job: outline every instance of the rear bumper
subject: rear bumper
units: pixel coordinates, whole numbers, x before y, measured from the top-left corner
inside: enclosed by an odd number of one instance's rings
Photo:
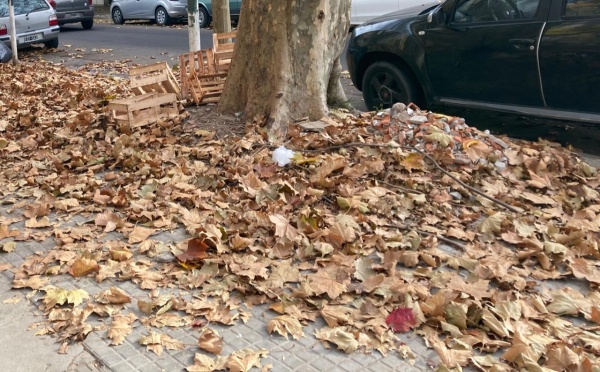
[[[18,43],[16,48],[24,48],[34,44],[38,44],[43,43],[59,37],[58,36],[61,29],[57,26],[53,26],[53,27],[41,30],[37,30],[37,31],[19,34],[17,36],[17,41],[19,38],[42,33],[42,39],[36,40],[37,41]],[[10,48],[11,46],[10,38],[11,37],[7,36],[0,37],[0,41]]]
[[[188,13],[187,12],[187,7],[182,5],[183,6],[172,6],[167,12],[171,18],[187,18]]]
[[[68,23],[77,23],[82,21],[86,21],[93,20],[94,16],[94,8],[92,7],[86,10],[61,11],[57,11],[56,13],[59,24],[62,25]]]

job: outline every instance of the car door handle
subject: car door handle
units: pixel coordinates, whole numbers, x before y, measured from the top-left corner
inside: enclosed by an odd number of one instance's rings
[[[536,40],[534,39],[510,39],[509,42],[514,45],[534,45]]]
[[[511,44],[517,49],[522,49],[526,48],[530,50],[534,50],[535,48],[535,44],[536,40],[534,39],[510,39],[509,42]]]

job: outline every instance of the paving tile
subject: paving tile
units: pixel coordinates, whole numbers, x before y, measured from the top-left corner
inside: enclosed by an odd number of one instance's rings
[[[155,364],[159,366],[166,371],[178,371],[183,370],[184,366],[183,364],[167,355],[163,354],[163,358],[158,359],[155,363]]]
[[[134,366],[134,371],[145,372],[164,372],[164,370],[159,366],[152,363],[148,363],[148,364]],[[170,371],[165,371],[168,372],[172,372]]]
[[[114,372],[132,372],[139,371],[137,368],[130,364],[126,362],[123,362],[116,365],[110,366],[108,367]]]
[[[103,364],[112,369],[113,366],[120,364],[126,360],[120,355],[113,349],[112,349],[110,353],[106,353],[101,359]]]

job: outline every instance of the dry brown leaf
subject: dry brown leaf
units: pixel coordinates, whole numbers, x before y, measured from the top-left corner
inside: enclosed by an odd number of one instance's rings
[[[122,247],[124,248],[113,248],[109,250],[112,259],[115,261],[121,262],[130,260],[133,256],[133,253],[126,248]]]
[[[255,350],[247,348],[245,349],[239,350],[233,353],[229,356],[225,367],[232,372],[246,372],[250,371],[254,367],[258,368],[262,367],[260,360],[268,355],[268,351],[264,349]]]
[[[198,340],[198,345],[200,349],[204,350],[217,355],[222,353],[223,349],[223,340],[216,331],[207,328],[203,331]]]
[[[341,350],[348,354],[353,353],[359,347],[359,343],[352,333],[348,332],[345,327],[337,327],[335,328],[325,328],[315,331],[315,337],[322,341],[330,342],[334,344]]]
[[[282,315],[274,318],[267,325],[267,329],[269,333],[276,332],[288,339],[288,331],[290,335],[291,334],[293,339],[300,339],[304,335],[302,330],[302,326],[298,320],[298,319],[286,315]]]
[[[41,289],[48,285],[48,277],[42,277],[39,275],[35,275],[25,279],[15,279],[12,284],[12,288],[22,288]]]
[[[99,271],[99,267],[98,263],[94,260],[89,258],[86,258],[82,256],[74,260],[72,264],[69,269],[69,273],[75,277],[80,277],[88,275],[94,272]]]
[[[9,226],[1,224],[0,225],[0,240],[7,238],[15,237],[19,237],[20,236],[20,232],[19,231],[15,229],[9,230]]]
[[[137,320],[137,316],[132,313],[128,313],[127,315],[119,314],[114,315],[113,320],[109,328],[107,333],[108,337],[112,340],[110,345],[119,345],[123,343],[126,337],[132,333],[133,331],[132,323]]]
[[[12,241],[8,241],[10,242],[3,243],[2,246],[2,251],[9,253],[15,251],[16,247],[16,242]]]
[[[188,241],[188,245],[187,250],[183,253],[177,256],[177,259],[182,262],[198,262],[210,257],[206,251],[210,247],[202,239],[194,238]]]
[[[25,226],[29,228],[43,228],[52,226],[52,224],[49,219],[48,217],[43,217],[38,220],[34,217],[33,217],[25,222]]]
[[[295,227],[293,227],[285,216],[278,214],[274,214],[269,217],[270,221],[275,225],[275,235],[279,237],[286,238],[292,241],[298,236],[298,232]]]
[[[123,304],[131,302],[131,298],[122,290],[116,287],[112,287],[100,293],[96,296],[97,301],[104,304]]]
[[[128,243],[130,244],[141,243],[153,234],[155,233],[155,230],[146,228],[139,226],[135,226],[133,230],[129,233],[128,238]]]

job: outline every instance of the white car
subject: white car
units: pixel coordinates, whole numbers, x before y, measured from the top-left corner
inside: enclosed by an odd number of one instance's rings
[[[26,1],[14,1],[15,20],[17,43],[18,48],[26,47],[32,44],[42,43],[49,48],[57,48],[59,44],[58,37],[60,30],[56,13],[48,1],[44,0],[30,0]],[[10,37],[10,29],[8,0],[0,0],[0,41],[9,47],[11,46]]]
[[[365,22],[382,15],[400,10],[430,3],[428,0],[352,0],[351,7],[351,25],[354,26],[359,25]],[[439,0],[440,4],[444,0]]]

